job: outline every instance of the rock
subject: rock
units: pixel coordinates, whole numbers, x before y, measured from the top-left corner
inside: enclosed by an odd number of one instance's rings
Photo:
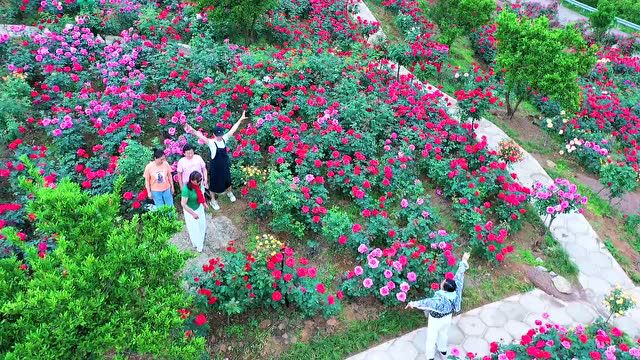
[[[558,275],[554,272],[552,271],[548,273],[550,274],[549,275],[552,277],[556,277]]]
[[[556,166],[556,164],[552,161],[547,159],[546,161],[546,165],[550,168],[555,168]]]
[[[311,331],[306,328],[302,330],[300,335],[301,337],[301,341],[303,342],[307,342],[311,337]]]
[[[283,339],[288,339],[289,335],[286,333],[285,332],[282,336]]]
[[[285,325],[284,323],[280,323],[278,326],[279,331],[280,330],[284,330],[286,326]]]
[[[538,257],[534,260],[538,263],[542,263],[544,262],[542,258]]]
[[[266,329],[271,325],[271,321],[268,319],[264,319],[266,320],[261,321],[259,327],[264,330],[265,329]]]
[[[296,336],[292,336],[290,339],[290,343],[292,344],[297,342],[297,338]]]
[[[560,292],[566,294],[570,294],[572,291],[572,287],[569,281],[564,278],[565,277],[559,276],[557,276],[551,279],[556,289]]]
[[[338,321],[333,317],[329,319],[328,319],[326,323],[327,325],[328,326],[333,327],[338,325]]]
[[[310,328],[314,326],[315,325],[314,321],[311,320],[308,320],[304,321],[304,323],[305,327],[309,327]]]
[[[537,269],[543,272],[548,272],[548,269],[543,266],[539,265],[535,267],[537,268],[535,269]]]

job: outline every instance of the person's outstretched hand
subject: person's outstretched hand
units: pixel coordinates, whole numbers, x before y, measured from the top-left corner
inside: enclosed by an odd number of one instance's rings
[[[193,128],[187,123],[185,123],[183,128],[186,133],[191,133],[193,130]]]
[[[414,307],[410,304],[407,304],[404,309],[412,308]]]
[[[240,120],[241,121],[248,118],[246,116],[245,113],[246,115],[246,109],[242,114]]]
[[[468,260],[470,256],[471,255],[467,252],[466,251],[463,255],[462,260],[464,262],[468,262]]]

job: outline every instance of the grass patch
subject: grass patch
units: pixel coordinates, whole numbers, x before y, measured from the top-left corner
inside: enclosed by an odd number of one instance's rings
[[[343,359],[349,355],[362,351],[387,338],[397,336],[427,324],[423,312],[403,310],[387,310],[380,313],[377,319],[354,321],[350,322],[345,330],[335,334],[324,336],[317,336],[307,343],[294,343],[287,352],[280,355],[278,359],[289,359],[293,360],[304,359]]]
[[[455,40],[450,49],[450,54],[449,58],[451,65],[459,67],[462,69],[471,69],[474,63],[477,63],[469,38],[465,36],[461,36]]]
[[[508,123],[498,118],[494,115],[490,113],[485,113],[484,118],[490,121],[496,125],[525,150],[530,153],[536,153],[544,155],[548,155],[554,153],[556,150],[555,144],[542,144],[535,142],[527,140],[523,140],[520,136],[519,132],[511,127]]]
[[[635,284],[640,283],[640,274],[633,267],[628,258],[621,254],[620,252],[609,239],[605,239],[604,243],[607,249],[618,263],[624,270],[625,272]]]
[[[497,278],[489,271],[483,274],[476,268],[470,268],[464,277],[477,279],[482,278],[478,284],[474,286],[467,284],[464,289],[463,294],[462,308],[465,312],[488,303],[491,303],[519,293],[528,292],[535,287],[531,284],[522,280],[511,274]]]
[[[533,266],[543,265],[545,261],[539,261],[537,256],[535,256],[531,250],[527,249],[519,249],[517,252],[517,259],[521,262],[528,265]]]
[[[381,1],[375,0],[366,0],[364,2],[375,17],[381,24],[381,28],[384,33],[386,37],[387,41],[394,43],[403,42],[404,40],[402,33],[396,24],[395,19],[396,14],[392,11],[384,7],[381,3]]]
[[[563,276],[568,279],[577,279],[578,272],[578,268],[569,257],[566,251],[551,235],[547,234],[545,237],[545,248],[543,251],[546,257],[545,263],[551,271]]]
[[[243,346],[235,347],[233,351],[233,358],[255,358],[255,354],[260,354],[262,351],[270,336],[270,331],[261,329],[260,330],[259,323],[262,318],[255,318],[243,323],[236,323],[222,326],[222,332],[225,336],[225,342],[229,344],[239,342],[243,344]],[[215,355],[211,354],[213,359],[222,359],[226,358],[221,354]]]
[[[523,111],[530,115],[536,116],[540,116],[541,114],[537,107],[526,100],[522,102],[520,106]]]

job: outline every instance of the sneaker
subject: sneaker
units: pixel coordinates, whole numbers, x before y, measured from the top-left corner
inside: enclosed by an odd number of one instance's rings
[[[215,199],[212,199],[210,202],[210,206],[211,206],[213,210],[219,210],[220,208],[220,207]]]
[[[228,197],[231,202],[235,202],[236,201],[236,197],[234,195],[230,190],[227,194]]]

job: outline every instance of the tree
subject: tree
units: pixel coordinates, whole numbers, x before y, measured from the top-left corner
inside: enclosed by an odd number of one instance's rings
[[[589,19],[591,25],[594,31],[595,38],[599,41],[604,35],[613,25],[615,20],[616,10],[615,5],[611,2],[607,0],[599,0],[598,3],[596,12],[590,14]]]
[[[119,216],[119,193],[92,196],[81,190],[79,186],[64,179],[55,189],[35,185],[37,181],[23,182],[35,196],[28,209],[35,214],[37,233],[56,238],[55,242],[42,244],[37,248],[20,240],[13,229],[5,229],[4,234],[19,250],[20,259],[16,256],[0,259],[0,352],[2,359],[59,359],[124,358],[132,355],[157,359],[199,359],[205,352],[203,338],[185,339],[184,321],[177,310],[190,306],[191,300],[183,289],[178,274],[183,268],[187,255],[166,242],[180,226],[173,210],[165,209],[126,221]],[[121,188],[121,183],[114,188]]]
[[[204,10],[209,10],[209,17],[212,23],[215,28],[215,32],[224,38],[227,38],[240,33],[244,34],[246,42],[252,42],[255,38],[255,26],[260,16],[266,13],[277,5],[277,0],[199,0],[199,7]]]
[[[496,60],[498,65],[503,69],[505,78],[505,97],[508,114],[511,118],[522,101],[529,96],[529,91],[543,94],[558,102],[568,111],[576,111],[579,107],[581,99],[581,90],[577,81],[580,76],[586,74],[595,64],[595,47],[589,47],[577,30],[569,27],[561,29],[550,29],[546,16],[535,19],[524,18],[520,21],[517,15],[510,11],[504,11],[498,16],[496,37],[498,50]],[[515,94],[515,106],[511,103]]]
[[[420,6],[437,25],[441,34],[439,41],[447,45],[451,46],[456,39],[463,35],[469,34],[475,29],[488,23],[496,9],[496,5],[495,0],[438,0],[435,4],[431,5],[425,0],[420,0]]]

